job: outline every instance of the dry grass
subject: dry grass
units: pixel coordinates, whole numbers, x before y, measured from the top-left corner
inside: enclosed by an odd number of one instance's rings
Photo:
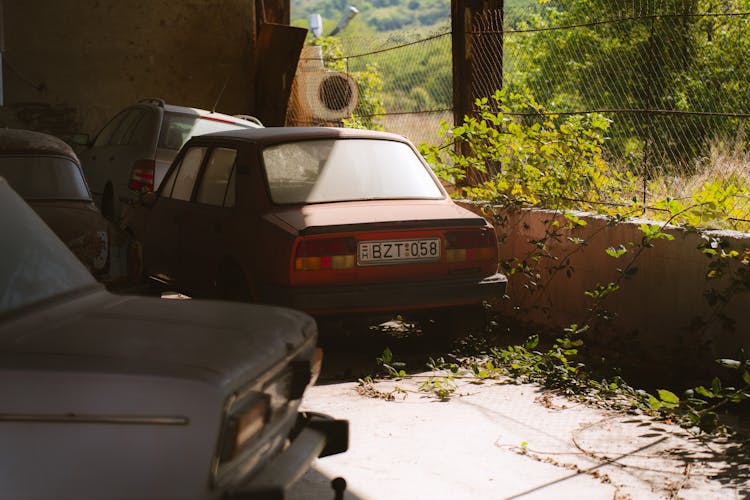
[[[670,197],[688,205],[711,186],[719,186],[723,189],[734,185],[740,192],[728,200],[724,210],[726,214],[725,220],[706,222],[719,228],[728,228],[747,231],[750,226],[750,156],[744,131],[740,131],[732,140],[715,140],[711,145],[709,157],[701,161],[692,175],[671,176],[667,175],[648,181],[647,206]]]

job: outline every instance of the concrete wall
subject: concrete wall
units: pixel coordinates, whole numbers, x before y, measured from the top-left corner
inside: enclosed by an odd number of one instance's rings
[[[657,361],[667,353],[676,366],[711,370],[714,359],[725,357],[736,358],[741,348],[750,354],[750,292],[736,294],[720,310],[733,325],[717,319],[717,309],[710,306],[705,296],[708,289],[726,290],[730,283],[727,279],[706,280],[710,260],[696,248],[705,241],[698,234],[671,227],[666,231],[674,237],[673,241],[657,240],[636,261],[637,272],[623,282],[620,289],[605,300],[604,307],[615,315],[613,320],[600,322],[592,337],[618,348],[633,349],[632,354]],[[587,223],[585,227],[571,231],[565,228],[567,220],[556,212],[538,210],[508,211],[490,210],[489,214],[501,240],[501,259],[525,259],[534,265],[531,257],[539,252],[531,241],[544,239],[549,225],[546,221],[557,220],[562,228],[558,237],[548,240],[549,257],[540,259],[538,278],[533,280],[519,273],[509,276],[508,300],[499,301],[497,306],[505,315],[539,325],[558,333],[573,323],[584,324],[588,322],[592,300],[584,292],[619,279],[618,268],[624,268],[638,249],[631,242],[640,243],[644,234],[638,229],[643,220],[609,225],[606,218],[580,215]],[[750,247],[750,233],[714,232],[713,236],[720,237],[740,252]],[[621,245],[629,249],[629,254],[616,259],[606,254],[605,249]],[[585,240],[585,245],[576,245],[567,238],[577,238]],[[552,270],[562,264],[563,270]]]
[[[63,136],[80,131],[93,134],[120,108],[146,97],[161,97],[170,103],[211,109],[226,82],[226,88],[216,110],[232,114],[253,112],[254,92],[253,48],[255,28],[254,1],[248,0],[4,0],[5,45],[4,62],[5,97],[6,111],[0,115],[0,120],[13,121],[8,111],[13,111],[21,125]]]

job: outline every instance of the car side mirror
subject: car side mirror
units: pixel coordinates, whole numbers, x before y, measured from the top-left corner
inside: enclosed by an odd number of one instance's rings
[[[157,193],[153,191],[148,191],[143,193],[140,198],[141,204],[147,207],[152,207],[155,203],[157,201],[158,197]]]

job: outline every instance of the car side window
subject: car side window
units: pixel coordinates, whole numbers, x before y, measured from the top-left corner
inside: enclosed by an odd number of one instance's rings
[[[168,178],[167,182],[174,184],[166,184],[164,189],[171,188],[171,198],[179,200],[189,201],[191,197],[198,172],[206,154],[207,147],[194,147],[187,150],[181,161],[179,166],[174,170],[170,177],[174,176],[174,180]],[[166,194],[168,192],[162,191]]]
[[[216,148],[212,151],[199,185],[196,202],[217,206],[222,206],[225,199],[237,156],[237,152],[235,149],[223,148]]]
[[[115,132],[129,114],[128,109],[117,114],[100,132],[96,138],[93,147],[97,147],[104,146],[110,143],[110,140]]]

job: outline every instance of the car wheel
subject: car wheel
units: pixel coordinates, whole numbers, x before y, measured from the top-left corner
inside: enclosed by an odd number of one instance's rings
[[[111,183],[107,183],[104,189],[103,196],[102,194],[101,209],[102,215],[107,219],[111,221],[115,221],[114,206],[114,196],[113,187]]]

